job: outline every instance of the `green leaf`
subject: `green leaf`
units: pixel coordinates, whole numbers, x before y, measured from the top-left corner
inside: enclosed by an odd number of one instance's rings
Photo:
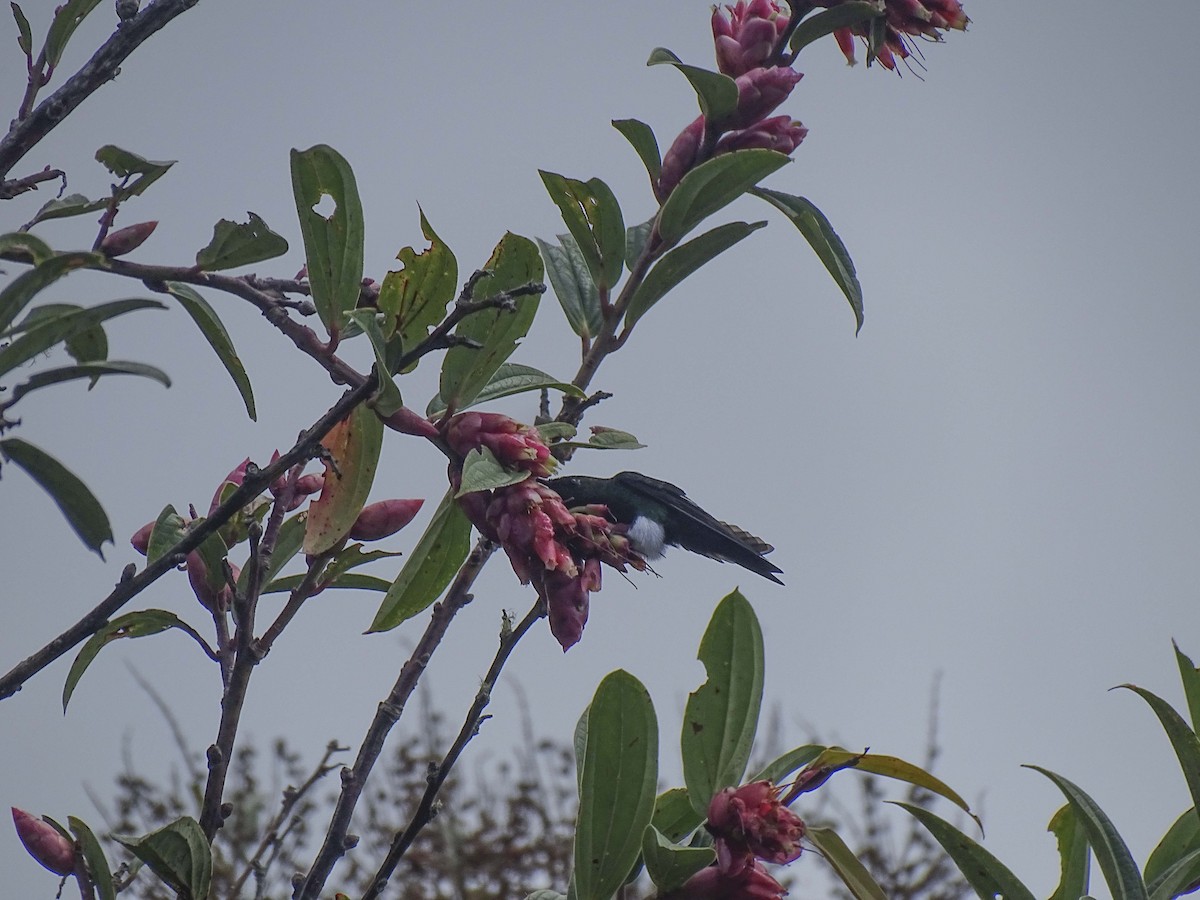
[[[216,271],[234,268],[278,257],[288,252],[289,246],[285,238],[271,230],[262,218],[252,212],[248,212],[249,220],[243,225],[226,219],[219,220],[214,227],[213,237],[209,244],[196,254],[196,264],[203,270]]]
[[[276,577],[283,568],[302,548],[308,514],[307,510],[303,510],[283,522],[278,532],[274,548],[260,582],[264,587],[263,593],[272,592]],[[249,585],[250,564],[242,567],[237,586],[239,593],[244,595]]]
[[[815,768],[841,768],[851,762],[856,770],[898,780],[918,787],[945,798],[959,807],[982,827],[977,817],[963,798],[943,782],[920,767],[893,756],[865,753],[855,753],[839,747],[831,747],[823,751],[811,765]]]
[[[617,283],[623,270],[625,246],[625,226],[619,205],[610,188],[602,180],[594,178],[584,182],[543,170],[538,170],[548,193],[558,208],[585,261],[594,283],[600,291],[606,291]]]
[[[127,848],[185,900],[205,900],[208,896],[212,874],[212,856],[207,840],[198,823],[190,817],[183,817],[141,838],[114,837],[117,841]]]
[[[1055,835],[1060,861],[1060,881],[1050,900],[1077,900],[1088,893],[1091,855],[1086,833],[1072,807],[1068,804],[1060,808],[1051,819],[1047,829]]]
[[[58,344],[84,333],[106,320],[131,312],[143,309],[166,309],[163,304],[153,300],[143,299],[127,299],[104,303],[88,308],[79,308],[39,321],[0,352],[0,374],[7,372]]]
[[[764,652],[761,628],[750,604],[736,589],[721,601],[714,612],[701,642],[698,657],[706,669],[708,680],[689,696],[685,709],[681,743],[684,779],[694,810],[705,816],[711,798],[723,788],[739,784],[751,752],[762,699],[764,668]]]
[[[719,226],[694,239],[671,250],[657,262],[636,290],[627,309],[625,317],[626,326],[630,327],[669,291],[707,262],[766,225],[765,220],[756,223],[734,222]]]
[[[200,330],[233,380],[250,419],[256,422],[256,407],[251,384],[242,362],[225,327],[210,304],[196,291],[188,285],[176,282],[166,282],[168,292],[178,300]]]
[[[886,900],[885,894],[862,863],[833,829],[824,827],[810,827],[805,831],[805,836],[825,858],[856,900]]]
[[[588,716],[590,709],[590,705],[584,709],[576,723],[573,733],[572,746],[577,778],[577,790],[581,790],[584,760],[586,751],[588,728]]]
[[[528,894],[525,900],[567,900],[568,895],[547,889],[541,889]]]
[[[0,331],[6,330],[16,318],[38,293],[73,270],[100,263],[103,259],[98,254],[86,252],[60,254],[40,262],[36,266],[13,279],[0,294]]]
[[[446,588],[468,555],[470,548],[470,522],[454,500],[452,490],[448,490],[434,514],[433,518],[386,595],[369,629],[369,633],[387,631],[418,614],[434,602]]]
[[[161,633],[173,628],[181,630],[199,641],[200,636],[192,627],[169,611],[157,609],[148,609],[128,613],[111,620],[82,645],[71,666],[64,684],[62,703],[64,714],[70,699],[82,676],[103,647],[115,640],[126,638],[139,638]]]
[[[558,235],[562,246],[556,246],[540,240],[537,241],[543,257],[547,274],[556,296],[572,330],[581,337],[590,338],[599,334],[603,326],[603,320],[597,288],[578,244],[570,234]]]
[[[636,119],[612,120],[611,124],[627,139],[637,153],[645,167],[652,183],[657,180],[661,172],[661,156],[657,141],[652,128],[647,124]]]
[[[692,805],[686,788],[673,788],[659,794],[655,801],[651,822],[654,828],[669,840],[678,841],[691,834],[704,820],[704,816],[696,812]]]
[[[530,478],[531,472],[509,469],[499,462],[492,452],[487,447],[479,447],[470,451],[464,460],[460,490],[454,495],[459,498],[465,494],[497,488],[519,483]]]
[[[214,593],[218,593],[225,588],[228,584],[224,565],[228,555],[228,549],[219,532],[214,532],[204,539],[194,552],[198,554],[205,568],[205,579],[209,587]],[[205,519],[198,518],[189,525],[189,530],[198,527]]]
[[[627,229],[626,238],[626,258],[632,266],[641,258],[653,229],[656,217]]]
[[[658,730],[654,709],[644,685],[626,671],[620,669],[603,678],[589,706],[586,744],[580,780],[580,796],[575,838],[573,884],[577,900],[609,900],[624,882],[641,851],[641,835],[651,820],[657,776]]]
[[[38,265],[54,256],[54,252],[50,246],[39,238],[26,232],[11,232],[0,235],[0,253],[17,252],[23,252],[29,255],[33,264]]]
[[[1200,848],[1179,859],[1161,874],[1159,878],[1147,887],[1151,900],[1169,900],[1195,891],[1200,883]]]
[[[456,336],[480,343],[481,347],[455,346],[446,352],[443,362],[440,384],[440,394],[447,407],[457,410],[469,405],[490,381],[528,331],[538,308],[539,294],[531,294],[515,298],[515,311],[492,307],[470,315],[457,326]],[[543,274],[541,258],[533,241],[508,232],[501,240],[484,268],[492,273],[476,282],[474,299],[486,299],[523,286],[539,282]]]
[[[1200,808],[1200,740],[1179,713],[1164,700],[1149,691],[1130,684],[1119,686],[1135,692],[1145,700],[1158,717],[1175,752],[1192,797],[1193,805]]]
[[[701,111],[706,119],[711,122],[718,122],[729,117],[736,110],[738,99],[738,90],[735,80],[724,74],[685,64],[671,51],[661,47],[654,50],[647,61],[647,66],[662,64],[674,65],[688,80],[696,93]]]
[[[357,324],[368,337],[376,357],[375,368],[379,385],[370,403],[380,417],[385,418],[393,414],[404,405],[400,391],[394,380],[391,366],[388,361],[388,347],[378,321],[380,314],[373,310],[365,309],[352,311],[347,318]]]
[[[14,387],[10,398],[13,403],[29,392],[55,384],[85,378],[95,379],[107,375],[124,374],[144,377],[157,381],[167,387],[171,385],[167,375],[155,367],[138,363],[119,361],[102,362],[56,368],[36,373],[23,382]]]
[[[147,159],[139,155],[112,145],[105,145],[96,152],[95,158],[113,174],[119,178],[126,179],[136,175],[141,176],[118,189],[118,200],[142,194],[149,186],[160,178],[175,164],[175,160],[156,161]]]
[[[10,6],[19,31],[18,40],[18,44],[23,53],[28,57],[32,55],[32,35],[30,25],[20,6],[15,2],[10,2]]]
[[[360,292],[363,273],[364,245],[364,223],[362,207],[353,172],[348,162],[330,146],[320,144],[303,151],[291,150],[291,168],[294,196],[303,238],[313,302],[320,318],[332,336],[340,332],[344,313],[355,308]],[[325,196],[331,198],[336,207],[328,217],[315,210]]]
[[[40,208],[29,223],[29,227],[46,220],[70,217],[86,214],[104,209],[109,204],[109,198],[92,200],[82,194],[74,193],[60,198],[51,199]]]
[[[79,363],[101,362],[107,359],[108,351],[108,343],[106,333],[101,325],[96,325],[75,334],[64,342],[65,348],[68,354]],[[92,382],[93,387],[97,379],[93,377]]]
[[[601,426],[592,426],[590,439],[585,442],[573,441],[567,442],[563,445],[581,449],[606,449],[629,450],[641,449],[648,446],[639,442],[635,436],[627,432],[613,428]]]
[[[534,426],[540,435],[543,442],[548,443],[561,440],[569,439],[575,436],[576,432],[576,428],[572,425],[568,423],[555,421],[551,421]]]
[[[1173,824],[1152,852],[1144,867],[1143,874],[1149,891],[1153,896],[1157,885],[1166,878],[1168,871],[1186,857],[1200,850],[1200,820],[1194,807],[1184,812]]]
[[[1000,861],[978,843],[946,821],[922,807],[900,802],[894,802],[921,822],[949,855],[978,896],[987,900],[1000,896],[1007,900],[1035,900],[1033,893]]]
[[[18,438],[0,439],[0,457],[22,469],[49,494],[81,541],[103,559],[102,544],[114,541],[109,520],[99,502],[83,482],[55,459],[41,449]]]
[[[806,744],[793,749],[780,756],[765,766],[748,781],[752,782],[766,780],[777,784],[792,773],[808,765],[827,749],[824,745]]]
[[[47,63],[52,68],[56,67],[70,38],[80,23],[98,4],[100,0],[68,0],[68,2],[58,7],[48,32],[44,48]]]
[[[100,842],[87,824],[74,816],[68,816],[68,823],[70,830],[80,847],[92,881],[101,900],[116,900],[116,892],[111,872]]]
[[[809,201],[805,198],[765,189],[755,189],[750,192],[765,200],[783,212],[810,244],[849,302],[856,320],[856,333],[861,330],[864,319],[864,310],[862,292],[853,263],[844,245],[825,216]]]
[[[791,161],[789,157],[774,150],[748,149],[719,155],[703,163],[687,173],[671,193],[661,209],[659,220],[659,233],[665,245],[672,246],[702,221],[748,191],[764,178]]]
[[[552,389],[579,398],[586,396],[585,392],[571,384],[563,382],[540,370],[532,367],[514,363],[504,363],[497,370],[487,385],[479,392],[471,403],[459,408],[459,411],[504,397],[526,392],[545,389]],[[427,417],[441,414],[447,408],[439,395],[431,401],[426,411]]]
[[[399,334],[404,349],[411,349],[427,337],[431,328],[442,321],[457,289],[458,270],[455,255],[441,240],[429,224],[422,210],[420,217],[422,233],[429,242],[429,248],[418,255],[413,247],[401,248],[396,258],[404,265],[401,270],[388,272],[382,282],[377,305],[389,318],[390,324],[384,332]],[[411,371],[418,363],[414,362],[403,371]]]
[[[147,553],[147,564],[152,563],[169,551],[185,537],[187,532],[187,524],[171,504],[167,504],[157,517],[148,542]]]
[[[1196,667],[1190,658],[1179,649],[1178,645],[1173,642],[1177,662],[1189,710],[1193,731],[1200,730],[1200,668]]]
[[[364,405],[359,405],[344,419],[330,430],[322,441],[336,470],[327,463],[323,490],[317,499],[309,504],[307,525],[303,547],[306,554],[313,556],[325,553],[345,538],[366,503],[376,472],[381,451],[384,425],[374,411]]]
[[[392,584],[389,580],[361,573],[351,573],[342,574],[323,586],[322,590],[339,589],[370,590],[380,592],[387,592]],[[305,578],[304,574],[297,574],[276,579],[266,588],[262,592],[263,594],[278,593],[289,593],[299,587]]]
[[[689,878],[716,860],[716,854],[712,848],[682,846],[672,843],[652,825],[647,825],[642,841],[642,854],[648,874],[660,893],[665,893],[679,887]]]
[[[881,15],[880,3],[864,0],[851,0],[838,6],[825,10],[802,21],[793,33],[789,41],[789,49],[796,54],[804,47],[842,28],[846,28],[864,22]]]
[[[1063,793],[1083,826],[1114,900],[1147,900],[1147,891],[1138,868],[1125,843],[1111,821],[1092,798],[1071,782],[1055,773],[1037,766],[1026,766],[1039,772],[1056,784]]]

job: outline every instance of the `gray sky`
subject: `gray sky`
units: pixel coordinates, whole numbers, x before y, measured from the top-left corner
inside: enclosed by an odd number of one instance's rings
[[[624,666],[650,686],[670,751],[685,695],[704,678],[693,653],[716,600],[739,584],[755,605],[768,638],[768,691],[799,743],[807,726],[843,743],[920,761],[931,680],[942,672],[940,777],[983,808],[989,848],[1044,894],[1057,875],[1053,839],[1043,829],[1062,796],[1023,762],[1058,771],[1088,790],[1120,827],[1141,861],[1188,801],[1167,741],[1142,700],[1107,688],[1129,681],[1179,701],[1170,638],[1197,657],[1196,582],[1200,258],[1195,251],[1197,100],[1183,69],[1192,51],[1185,0],[1161,2],[1144,22],[1116,2],[974,3],[971,29],[927,50],[925,79],[845,66],[832,40],[808,49],[798,68],[807,74],[782,110],[807,124],[810,136],[769,186],[807,196],[826,212],[854,256],[865,292],[867,323],[857,339],[847,304],[794,229],[762,205],[742,200],[728,216],[773,223],[669,295],[593,385],[616,394],[588,421],[632,430],[650,447],[635,454],[578,456],[571,471],[604,474],[631,467],[678,483],[709,510],[773,541],[787,588],[677,551],[634,587],[609,576],[581,644],[564,657],[544,628],[529,637],[509,670],[528,696],[539,733],[566,739],[600,676]],[[664,148],[696,111],[687,83],[670,68],[642,66],[652,48],[667,45],[689,63],[712,65],[707,4],[414,4],[208,1],[156,37],[14,173],[50,164],[69,169],[72,189],[97,196],[109,182],[90,154],[105,142],[180,164],[122,213],[121,223],[161,220],[137,261],[184,263],[209,239],[213,222],[255,211],[292,242],[292,253],[257,270],[290,277],[302,263],[286,159],[289,148],[330,142],[354,165],[367,217],[367,272],[381,278],[399,247],[420,242],[417,202],[466,271],[482,263],[504,230],[546,238],[564,230],[535,170],[605,179],[634,223],[654,209],[640,163],[608,120],[635,116],[653,125]],[[8,621],[0,636],[4,670],[99,601],[134,555],[124,540],[166,503],[204,505],[224,472],[247,454],[263,462],[334,401],[339,391],[250,309],[213,294],[255,384],[261,420],[248,423],[225,374],[181,311],[133,316],[110,327],[113,354],[166,367],[173,388],[117,380],[44,392],[22,404],[22,436],[51,450],[98,491],[119,537],[106,565],[85,553],[40,492],[15,470],[0,485],[0,539]],[[139,766],[161,773],[175,760],[164,726],[126,672],[128,662],[157,684],[199,749],[216,733],[218,674],[182,635],[110,648],[86,675],[65,719],[57,703],[69,661],[57,663],[0,708],[0,794],[12,806],[98,822],[81,785],[107,792],[127,735]],[[363,638],[377,599],[344,592],[312,602],[255,675],[244,732],[262,742],[282,733],[316,757],[329,737],[355,742],[421,625]],[[491,658],[501,608],[525,611],[533,596],[496,560],[427,676],[439,706],[456,723]],[[418,441],[392,438],[373,497],[441,495],[444,461]],[[578,346],[550,297],[516,360],[570,378]],[[27,860],[11,832],[0,838],[0,868],[15,896],[52,896],[53,882]],[[509,684],[467,766],[519,741]],[[141,294],[137,285],[75,275],[45,298],[89,302]],[[165,578],[138,601],[199,619],[183,577]],[[73,72],[112,25],[105,7],[76,36],[62,68]],[[7,37],[0,65],[9,110],[19,102],[24,64]],[[91,220],[68,220],[38,232],[63,249],[90,242]],[[403,388],[418,408],[434,389],[436,369],[427,362]],[[5,204],[6,230],[28,220],[44,192]],[[42,35],[49,9],[25,9]],[[851,773],[830,788],[853,798]],[[529,403],[503,407],[528,419]]]

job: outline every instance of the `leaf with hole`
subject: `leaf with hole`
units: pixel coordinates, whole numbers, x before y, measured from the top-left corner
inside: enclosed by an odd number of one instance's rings
[[[214,227],[213,237],[208,245],[196,254],[196,265],[206,271],[216,271],[234,268],[278,257],[288,252],[289,246],[285,238],[271,230],[262,218],[252,212],[248,212],[248,222],[244,224],[225,219],[219,220]]]
[[[543,183],[552,200],[558,207],[563,219],[576,243],[598,290],[606,291],[616,284],[623,270],[625,245],[625,227],[619,204],[610,188],[602,180],[594,178],[584,182],[539,169]]]
[[[429,335],[431,329],[445,318],[448,306],[454,299],[457,288],[458,270],[455,255],[431,227],[422,210],[420,217],[422,233],[429,242],[429,248],[418,254],[412,246],[401,249],[396,257],[402,264],[401,270],[387,272],[382,282],[377,304],[389,319],[383,333],[390,339],[393,334],[399,335],[402,347],[406,350],[414,348]],[[417,366],[419,359],[402,370],[407,373]]]

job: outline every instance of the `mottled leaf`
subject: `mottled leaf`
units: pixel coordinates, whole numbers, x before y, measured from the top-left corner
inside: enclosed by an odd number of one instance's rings
[[[271,230],[262,218],[252,212],[248,212],[249,220],[245,225],[221,218],[214,227],[213,237],[208,245],[196,254],[196,264],[203,270],[216,271],[234,268],[277,257],[287,253],[289,246],[285,238]]]
[[[547,171],[538,170],[547,191],[559,210],[584,259],[594,283],[600,291],[606,291],[616,284],[623,270],[625,246],[625,226],[619,205],[610,188],[602,180],[594,178],[584,182]]]
[[[40,238],[26,232],[10,232],[0,235],[0,252],[26,252],[35,266],[53,257],[55,253],[50,246]]]
[[[666,246],[672,246],[702,221],[748,191],[770,174],[790,162],[789,157],[774,150],[748,149],[719,155],[694,168],[684,176],[663,205],[659,220],[659,233]]]
[[[233,380],[250,419],[256,422],[256,407],[251,384],[242,362],[225,327],[210,304],[196,291],[188,285],[176,282],[167,282],[168,292],[178,300],[200,330]]]
[[[404,265],[399,271],[388,271],[382,282],[377,306],[390,318],[384,336],[399,335],[404,350],[412,349],[428,336],[430,329],[442,321],[457,289],[458,270],[455,255],[441,240],[429,224],[422,210],[420,217],[422,233],[429,242],[428,249],[418,254],[412,246],[401,249],[396,258]],[[418,363],[414,362],[403,371],[411,371]]]
[[[375,412],[364,405],[358,405],[347,417],[330,430],[322,441],[333,463],[327,462],[323,489],[318,498],[309,504],[307,525],[303,547],[306,554],[315,556],[327,552],[345,537],[365,505],[374,479],[382,446],[383,424]]]
[[[1086,833],[1072,807],[1068,804],[1060,808],[1051,819],[1047,829],[1055,836],[1060,862],[1060,877],[1058,885],[1050,900],[1077,900],[1088,893],[1091,855]]]

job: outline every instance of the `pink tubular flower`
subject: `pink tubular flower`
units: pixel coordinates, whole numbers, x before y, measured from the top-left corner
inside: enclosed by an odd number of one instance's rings
[[[58,830],[48,823],[16,807],[12,807],[11,810],[17,835],[31,856],[41,865],[56,875],[67,876],[74,872],[76,855],[74,843],[62,835]]]
[[[759,863],[755,862],[734,873],[724,871],[718,866],[710,866],[693,875],[683,886],[665,895],[662,900],[779,900],[788,893]]]
[[[735,5],[713,8],[712,23],[718,70],[734,78],[764,64],[770,57],[787,28],[790,16],[771,0],[739,0]]]
[[[705,132],[705,118],[700,116],[687,126],[677,137],[664,155],[659,177],[655,185],[655,196],[662,203],[669,195],[686,173],[692,169],[696,163]]]
[[[725,129],[736,129],[745,128],[762,120],[776,109],[790,94],[804,75],[788,67],[767,68],[755,68],[737,78],[738,100],[736,108],[732,115],[719,123]]]
[[[351,540],[373,541],[388,537],[397,532],[411,522],[423,504],[423,499],[390,499],[367,505],[360,513],[349,533]]]
[[[572,576],[578,575],[578,567],[569,550],[559,538],[574,534],[575,517],[568,511],[557,493],[536,481],[527,481],[495,490],[485,514],[488,529],[502,545],[522,583],[529,583],[538,571],[560,571]]]
[[[807,135],[807,129],[801,123],[785,115],[763,120],[748,128],[727,134],[721,138],[714,151],[714,155],[740,150],[758,148],[774,150],[787,154],[792,153]]]
[[[571,575],[561,571],[542,572],[535,581],[535,587],[546,604],[551,632],[562,648],[564,652],[580,640],[589,612],[590,579],[583,572]]]
[[[547,447],[536,430],[501,414],[468,412],[453,417],[447,426],[445,435],[447,442],[458,455],[464,457],[472,450],[481,447],[489,449],[499,462],[507,468],[528,471],[538,478],[550,475],[555,464]]]
[[[735,788],[727,788],[717,793],[709,804],[707,829],[714,836],[720,868],[732,872],[745,867],[753,857],[776,864],[791,863],[800,856],[805,826],[800,818],[780,802],[777,789],[770,781],[757,781]]]
[[[965,30],[969,22],[960,0],[885,0],[886,25],[883,46],[878,48],[876,57],[885,68],[892,70],[896,65],[896,58],[904,59],[911,55],[909,40],[913,37],[922,37],[936,41],[941,40],[944,30]],[[865,22],[834,32],[839,46],[851,66],[855,63],[854,36],[866,38],[870,24]],[[825,0],[816,5],[827,7],[837,6],[847,0]]]

